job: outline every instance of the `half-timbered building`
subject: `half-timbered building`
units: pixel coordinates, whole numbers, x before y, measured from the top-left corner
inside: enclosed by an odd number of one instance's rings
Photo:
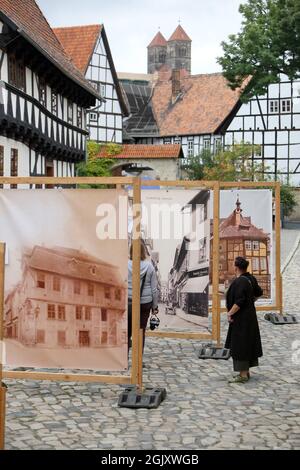
[[[126,132],[126,141],[138,144],[182,144],[185,160],[198,155],[205,149],[215,152],[224,145],[225,132],[228,125],[235,115],[236,110],[240,107],[240,90],[232,91],[228,86],[224,77],[220,73],[212,74],[190,75],[186,70],[172,70],[167,67],[151,75],[137,76],[121,74],[121,81],[126,97],[130,111],[130,117],[124,121],[124,128]]]
[[[103,25],[88,25],[86,26],[54,28],[55,33],[66,51],[76,66],[100,93],[104,100],[98,100],[95,106],[90,109],[87,116],[87,124],[90,134],[90,139],[99,142],[109,142],[122,143],[123,139],[122,135],[123,131],[123,118],[129,115],[121,91],[105,29]]]
[[[86,128],[86,109],[95,105],[98,93],[74,65],[66,53],[34,0],[0,0],[0,176],[75,176],[75,164],[85,159],[86,139],[88,135]]]
[[[250,217],[243,214],[242,205],[238,197],[236,203],[236,207],[228,217],[220,220],[219,235],[220,240],[219,251],[219,279],[220,289],[223,293],[235,276],[235,270],[234,261],[237,256],[245,257],[249,262],[249,272],[253,274],[257,279],[264,292],[263,296],[266,298],[270,297],[271,288],[270,249],[270,234],[266,233],[260,228],[255,226],[252,222]],[[212,254],[213,232],[213,228],[211,223],[211,252]],[[210,259],[212,269],[212,255]],[[210,277],[212,272],[210,268]]]
[[[267,93],[262,96],[252,98],[247,104],[242,104],[226,131],[225,144],[227,146],[243,141],[262,147],[258,153],[253,152],[253,160],[263,165],[265,173],[274,179],[282,175],[291,185],[300,186],[300,80],[291,81],[286,77],[281,75],[279,83],[269,85]]]

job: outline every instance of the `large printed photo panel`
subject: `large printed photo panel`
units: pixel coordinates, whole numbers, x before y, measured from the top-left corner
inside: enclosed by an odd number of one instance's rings
[[[206,190],[162,189],[144,189],[142,193],[142,221],[141,225],[142,241],[145,245],[148,256],[155,268],[158,281],[160,329],[168,331],[194,331],[198,332],[207,331],[208,325],[209,264],[210,239],[210,226],[209,205],[210,191]]]
[[[25,190],[0,190],[0,241],[6,243],[4,317],[4,330],[6,353],[6,364],[11,367],[58,368],[118,371],[127,369],[127,262],[128,256],[127,221],[127,194],[121,190],[68,189],[64,190]]]
[[[262,298],[256,303],[261,304],[269,304],[274,298],[274,260],[275,244],[273,243],[272,212],[272,191],[268,189],[233,189],[220,191],[219,260],[219,291],[224,300],[226,291],[235,276],[234,260],[238,256],[245,257],[249,262],[249,266],[248,271],[254,275],[264,292]],[[211,219],[211,244],[213,241],[213,222]]]

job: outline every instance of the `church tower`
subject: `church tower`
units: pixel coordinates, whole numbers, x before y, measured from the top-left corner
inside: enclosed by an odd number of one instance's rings
[[[167,55],[167,42],[163,35],[159,31],[148,46],[148,73],[151,74],[160,69],[160,67],[166,63]]]
[[[192,41],[186,33],[180,24],[179,24],[169,39],[167,43],[167,57],[166,62],[172,70],[186,69],[191,74],[191,45]]]

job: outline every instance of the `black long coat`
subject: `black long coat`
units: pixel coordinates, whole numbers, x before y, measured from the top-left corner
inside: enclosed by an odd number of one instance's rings
[[[258,284],[256,278],[249,273],[245,273],[233,281],[228,290],[226,296],[226,302],[227,312],[231,309],[234,304],[238,305],[240,309],[237,313],[232,316],[233,321],[229,327],[225,347],[230,349],[232,358],[236,360],[245,361],[251,361],[257,359],[263,355],[260,333],[257,318],[255,306],[255,298],[259,297],[264,293]]]

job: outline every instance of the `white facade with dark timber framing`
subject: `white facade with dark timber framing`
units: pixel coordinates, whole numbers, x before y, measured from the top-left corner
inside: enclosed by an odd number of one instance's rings
[[[89,130],[89,138],[100,143],[107,143],[112,142],[121,144],[123,140],[123,119],[128,113],[122,94],[105,30],[103,25],[87,25],[70,27],[54,28],[54,31],[65,50],[74,63],[91,83],[103,98],[103,101],[97,100],[96,106],[90,109],[87,115],[87,126]]]
[[[0,176],[53,176],[58,177],[75,176],[75,164],[85,160],[87,132],[86,127],[86,109],[95,103],[98,94],[72,64],[41,12],[33,0],[18,1],[0,0]]]
[[[230,146],[234,143],[238,143],[242,141],[261,146],[261,153],[258,155],[253,154],[253,160],[264,165],[266,174],[273,178],[277,178],[281,176],[293,186],[300,186],[300,80],[290,82],[287,77],[281,76],[279,83],[270,85],[266,95],[253,98],[246,104],[242,104],[231,123],[227,129],[225,139],[225,145]]]

